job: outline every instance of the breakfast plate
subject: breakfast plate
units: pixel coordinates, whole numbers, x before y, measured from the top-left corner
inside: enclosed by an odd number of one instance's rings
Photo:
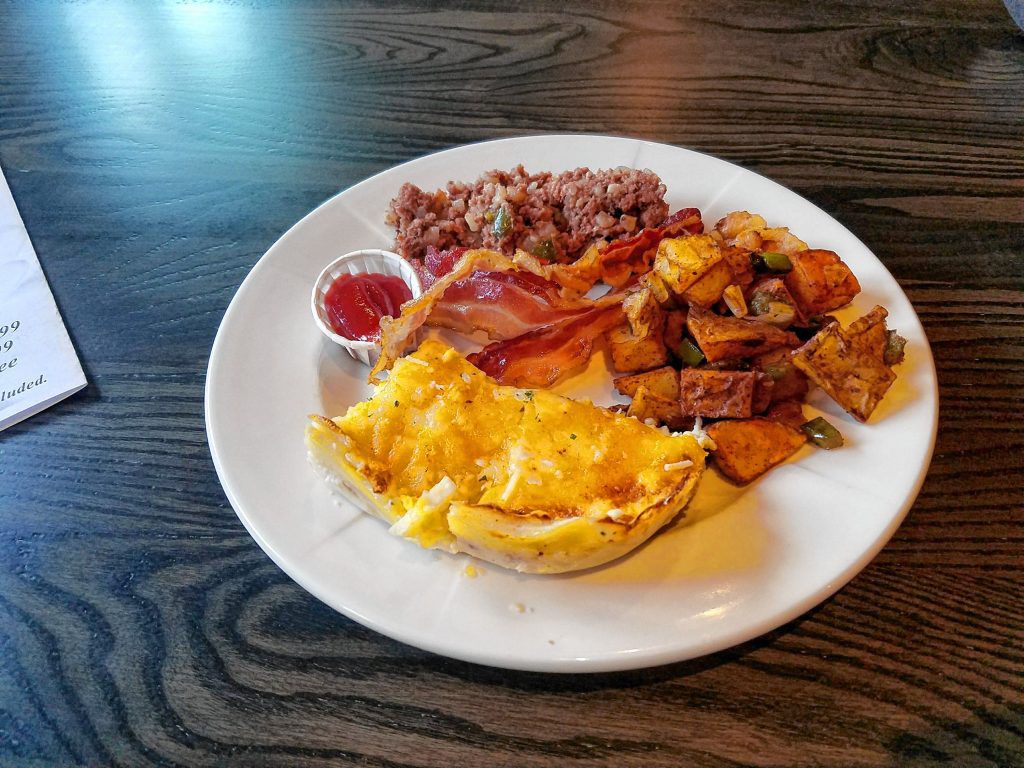
[[[210,358],[206,390],[206,422],[212,457],[226,494],[243,524],[268,555],[302,587],[349,618],[404,643],[458,659],[505,668],[558,672],[590,672],[632,669],[685,660],[727,648],[779,627],[833,594],[865,567],[895,531],[916,497],[930,462],[937,426],[937,388],[933,360],[920,321],[895,280],[864,244],[823,211],[784,187],[728,162],[685,149],[628,138],[582,135],[557,135],[506,139],[450,149],[391,168],[333,197],[293,226],[258,262],[238,290],[221,323]],[[670,208],[698,207],[710,224],[731,210],[750,210],[789,228],[814,247],[837,251],[861,281],[862,293],[837,316],[845,323],[879,304],[889,309],[889,324],[909,341],[895,384],[867,424],[858,423],[820,393],[811,396],[809,407],[840,427],[847,444],[836,452],[804,447],[794,458],[747,487],[735,487],[708,471],[684,517],[628,556],[600,568],[560,575],[526,575],[458,555],[421,549],[391,534],[382,522],[336,500],[307,461],[304,434],[307,413],[339,415],[368,395],[367,369],[322,335],[308,312],[311,287],[326,264],[350,250],[391,247],[393,232],[383,221],[388,202],[407,180],[428,189],[522,163],[531,171],[625,166],[655,170],[666,184]],[[558,385],[557,392],[603,404],[613,402],[605,356],[598,352],[584,372]]]

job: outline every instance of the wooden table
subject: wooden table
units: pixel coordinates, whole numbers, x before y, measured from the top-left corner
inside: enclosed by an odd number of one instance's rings
[[[0,765],[642,766],[1024,764],[1024,243],[1024,38],[999,2],[662,2],[176,3],[87,2],[0,5],[0,160],[92,383],[84,393],[0,435]],[[431,150],[493,137],[559,130],[638,135],[712,153],[772,177],[825,208],[864,240],[898,278],[924,320],[937,361],[943,410],[936,456],[920,497],[897,535],[872,564],[832,600],[768,636],[709,658],[633,673],[581,676],[512,673],[439,658],[386,639],[337,615],[294,584],[256,547],[227,503],[210,464],[203,419],[204,372],[220,317],[244,275],[277,237],[319,201],[373,173]]]

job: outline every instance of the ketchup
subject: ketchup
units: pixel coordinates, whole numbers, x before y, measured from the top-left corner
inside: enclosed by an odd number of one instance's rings
[[[331,285],[324,296],[324,304],[330,327],[338,334],[352,340],[377,341],[380,337],[380,318],[384,316],[396,317],[399,313],[401,304],[413,298],[410,289],[400,277],[374,273],[340,275]]]

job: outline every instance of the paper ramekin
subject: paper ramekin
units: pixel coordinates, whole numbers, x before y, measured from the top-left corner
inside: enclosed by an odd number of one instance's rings
[[[349,339],[334,332],[329,322],[324,304],[324,298],[330,286],[340,275],[375,273],[401,277],[410,290],[414,300],[423,293],[420,280],[410,264],[396,253],[380,249],[362,249],[344,255],[332,262],[322,271],[314,284],[311,299],[311,311],[318,326],[324,335],[345,349],[351,357],[368,366],[375,365],[380,353],[380,345],[376,342]]]

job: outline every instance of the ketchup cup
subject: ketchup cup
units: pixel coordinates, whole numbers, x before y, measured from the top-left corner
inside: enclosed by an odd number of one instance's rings
[[[356,360],[372,368],[380,354],[379,342],[350,339],[335,332],[331,325],[324,303],[324,299],[329,288],[339,276],[346,274],[382,274],[400,277],[408,287],[414,300],[422,294],[422,288],[418,277],[409,263],[397,254],[381,249],[362,249],[344,255],[332,262],[322,271],[314,284],[311,297],[311,310],[317,325],[325,336],[343,348]]]

